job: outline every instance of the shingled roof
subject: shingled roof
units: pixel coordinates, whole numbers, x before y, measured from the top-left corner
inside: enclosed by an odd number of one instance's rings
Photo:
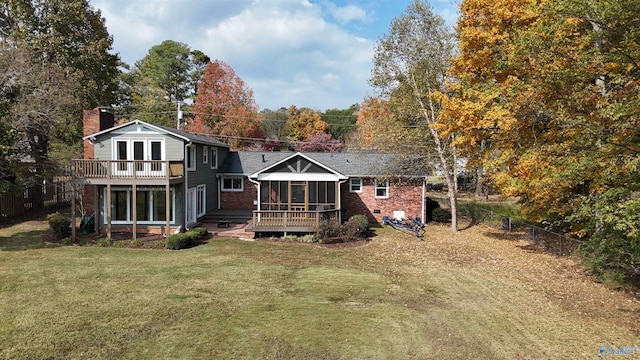
[[[375,153],[354,153],[344,152],[334,153],[300,152],[305,156],[345,176],[352,177],[394,176],[423,177],[429,175],[430,171],[413,165],[419,163],[419,159],[391,154]],[[278,152],[264,152],[240,151],[238,152],[230,152],[227,156],[220,169],[220,173],[231,175],[241,175],[248,176],[280,162],[297,153],[288,151]]]

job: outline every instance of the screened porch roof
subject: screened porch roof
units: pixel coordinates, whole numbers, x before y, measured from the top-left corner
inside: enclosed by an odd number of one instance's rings
[[[261,181],[339,181],[348,179],[348,177],[301,153],[296,153],[277,162],[249,175],[250,179]]]

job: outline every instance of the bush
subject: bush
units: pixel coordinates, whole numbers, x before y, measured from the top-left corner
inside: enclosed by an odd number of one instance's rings
[[[318,241],[317,237],[313,234],[309,234],[305,235],[299,236],[294,235],[290,235],[284,236],[280,238],[280,241],[295,242],[310,243],[314,243],[318,242]]]
[[[98,240],[97,240],[96,244],[100,247],[111,247],[113,243],[112,239],[108,238],[102,238]]]
[[[441,208],[435,208],[432,213],[433,219],[433,221],[440,222],[447,222],[451,221],[451,212],[448,210]]]
[[[67,246],[73,245],[73,241],[70,238],[66,237],[62,239],[61,242],[62,245]]]
[[[66,217],[59,212],[47,215],[47,220],[53,232],[56,239],[63,239],[69,236],[71,232],[70,226],[72,221]]]
[[[322,241],[331,238],[341,236],[343,232],[343,227],[338,221],[332,220],[325,222],[321,223],[317,231],[317,235],[318,239]]]
[[[187,248],[195,246],[200,238],[204,237],[208,232],[207,228],[202,227],[198,227],[200,228],[195,228],[184,233],[175,234],[171,235],[166,239],[165,244],[166,249],[178,250]]]
[[[191,247],[195,242],[194,234],[196,234],[190,231],[189,232],[174,234],[167,237],[165,244],[165,249],[178,250],[183,249]]]
[[[365,238],[367,235],[370,225],[368,219],[365,215],[354,215],[349,218],[347,222],[344,226],[344,230],[343,231],[345,235],[352,237]]]
[[[196,233],[197,238],[201,238],[205,237],[208,233],[208,229],[204,227],[198,227],[191,230],[192,231]]]

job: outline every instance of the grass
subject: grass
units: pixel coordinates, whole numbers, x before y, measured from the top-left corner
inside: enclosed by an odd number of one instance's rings
[[[0,358],[133,359],[245,358],[250,359],[502,359],[597,358],[600,345],[616,347],[640,345],[640,303],[622,293],[613,292],[589,279],[576,260],[523,251],[523,243],[509,240],[489,229],[478,225],[453,236],[446,227],[430,226],[423,242],[390,228],[376,228],[377,236],[367,246],[339,249],[299,244],[212,239],[208,244],[180,251],[70,246],[50,248],[35,237],[31,241],[39,245],[31,247],[28,239],[41,229],[33,225],[0,229],[0,249],[4,250],[0,254]]]

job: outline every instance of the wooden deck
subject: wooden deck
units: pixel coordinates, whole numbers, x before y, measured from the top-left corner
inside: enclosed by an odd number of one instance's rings
[[[96,160],[92,159],[88,160],[72,160],[72,165],[71,174],[76,182],[82,182],[88,184],[109,184],[113,185],[122,184],[131,184],[135,182],[139,184],[158,184],[175,183],[183,181],[184,170],[182,161],[145,160]]]
[[[339,208],[334,210],[312,211],[281,211],[277,210],[257,211],[253,212],[252,226],[250,228],[251,231],[258,232],[315,232],[321,223],[333,220],[339,220]]]

